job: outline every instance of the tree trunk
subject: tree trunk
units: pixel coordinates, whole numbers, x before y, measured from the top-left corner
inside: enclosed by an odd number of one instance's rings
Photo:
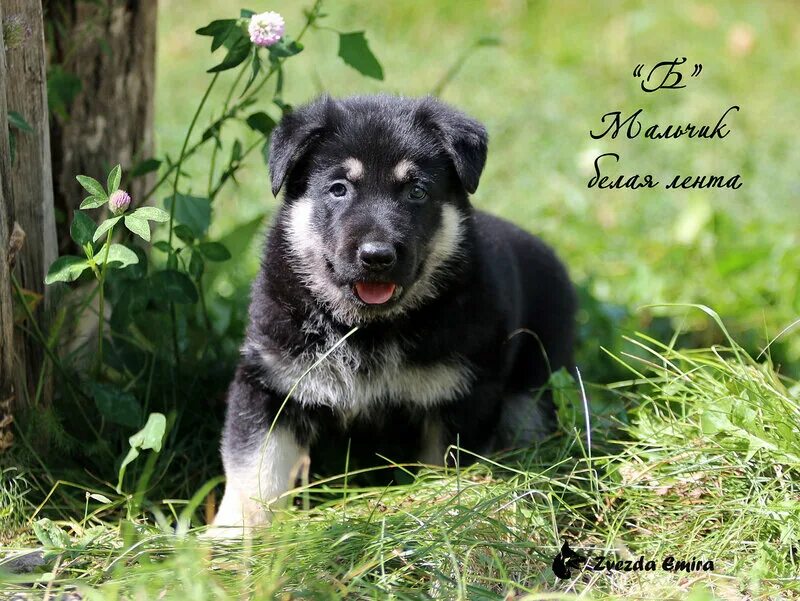
[[[6,38],[6,76],[5,89],[7,109],[19,113],[32,130],[16,132],[16,157],[10,169],[11,202],[13,218],[25,233],[25,244],[17,258],[17,277],[23,289],[43,298],[44,302],[34,314],[39,324],[46,324],[50,293],[45,289],[44,278],[49,266],[57,257],[53,196],[46,80],[46,64],[42,7],[40,2],[32,0],[1,0],[4,23],[13,23],[13,27],[5,28],[8,35],[13,29],[14,39]],[[16,404],[32,405],[37,389],[43,402],[47,402],[49,389],[46,378],[40,378],[44,364],[44,352],[40,343],[27,336],[18,336],[17,341],[17,354],[24,368],[15,370],[22,379],[17,381]],[[10,176],[6,171],[3,179]],[[31,329],[34,324],[26,323]]]
[[[10,203],[11,199],[9,174],[10,170],[10,154],[7,122],[8,118],[5,94],[0,93],[0,311],[0,453],[10,448],[12,440],[11,426],[14,395],[14,371],[13,318],[10,274],[9,243],[10,226],[13,221],[13,212]],[[0,28],[0,90],[6,90],[6,74],[5,45],[2,26]],[[0,5],[0,23],[2,23],[2,5]]]
[[[119,162],[127,173],[137,163],[153,155],[153,135],[156,29],[157,0],[102,0],[91,2],[84,0],[44,0],[48,30],[51,71],[57,69],[65,89],[65,106],[54,106],[55,115],[51,122],[52,149],[56,207],[66,214],[65,224],[59,227],[59,246],[63,253],[71,246],[67,224],[71,222],[72,214],[86,195],[75,179],[76,174],[85,174],[102,181],[110,168]],[[152,175],[123,183],[134,200],[141,198],[155,180]],[[73,98],[69,97],[70,80],[79,82],[80,90]]]

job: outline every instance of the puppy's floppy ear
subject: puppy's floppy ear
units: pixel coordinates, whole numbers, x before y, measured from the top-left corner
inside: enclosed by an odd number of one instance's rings
[[[277,196],[287,177],[294,166],[309,149],[313,142],[327,127],[330,113],[335,109],[335,102],[331,97],[326,95],[312,103],[296,109],[283,117],[278,126],[273,130],[270,141],[269,168],[270,172],[272,193]]]
[[[430,124],[437,130],[440,140],[453,163],[460,180],[466,191],[473,194],[476,190],[486,161],[488,144],[488,135],[485,128],[480,122],[449,106],[433,98],[429,97],[422,101],[417,116]]]

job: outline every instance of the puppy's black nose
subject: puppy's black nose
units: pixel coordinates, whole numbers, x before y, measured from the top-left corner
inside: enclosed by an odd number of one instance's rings
[[[364,266],[372,270],[385,270],[390,268],[395,264],[397,257],[394,246],[388,243],[382,242],[366,242],[361,245],[358,250],[358,257]]]

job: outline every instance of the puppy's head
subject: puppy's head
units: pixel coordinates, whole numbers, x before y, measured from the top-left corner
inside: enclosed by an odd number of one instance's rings
[[[469,210],[467,194],[475,191],[486,159],[487,134],[480,123],[432,98],[412,99],[382,96],[336,100],[325,97],[286,116],[273,133],[270,150],[270,169],[273,194],[285,187],[285,200],[280,219],[285,228],[289,260],[313,295],[341,321],[348,324],[393,317],[435,296],[443,280],[458,260],[464,236],[464,220]]]

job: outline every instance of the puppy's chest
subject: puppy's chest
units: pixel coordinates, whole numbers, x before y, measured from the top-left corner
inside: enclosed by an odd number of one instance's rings
[[[337,345],[338,339],[331,336],[322,343],[313,346],[299,354],[262,349],[258,353],[268,383],[283,394],[289,394],[302,404],[331,406],[345,418],[372,413],[387,403],[426,408],[458,398],[470,390],[474,379],[473,371],[468,361],[455,355],[423,363],[414,360],[413,353],[403,350],[398,342],[392,341],[381,344],[368,351],[346,340]]]

